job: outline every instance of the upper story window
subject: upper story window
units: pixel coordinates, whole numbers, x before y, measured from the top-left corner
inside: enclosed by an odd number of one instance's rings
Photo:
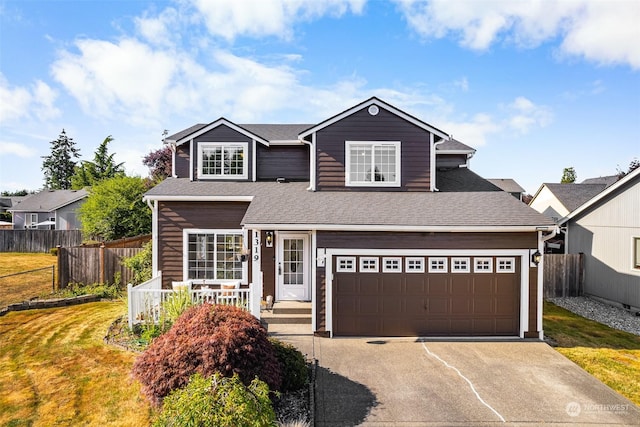
[[[346,141],[345,146],[345,152],[346,174],[345,181],[347,186],[381,186],[400,187],[400,141],[389,142],[384,141]]]
[[[198,144],[198,178],[245,179],[248,177],[248,167],[247,163],[248,143],[210,143],[207,142]]]

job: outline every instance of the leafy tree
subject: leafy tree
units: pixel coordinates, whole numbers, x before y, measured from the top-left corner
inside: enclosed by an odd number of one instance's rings
[[[93,161],[83,161],[80,165],[75,167],[75,172],[71,179],[73,189],[79,189],[91,186],[103,180],[124,175],[123,163],[115,164],[114,159],[115,153],[108,154],[108,145],[114,138],[109,134],[96,150]]]
[[[36,191],[31,191],[24,189],[23,190],[19,190],[11,192],[12,191],[1,191],[0,196],[5,197],[15,197],[26,196],[30,194],[34,194],[35,192]]]
[[[562,177],[561,179],[561,183],[565,184],[566,183],[573,183],[577,180],[577,175],[575,169],[572,167],[566,167],[568,168],[564,168]]]
[[[155,182],[159,182],[171,176],[172,174],[172,148],[168,145],[166,145],[155,151],[153,151],[143,158],[143,164],[149,168],[149,177]]]
[[[74,174],[76,163],[73,159],[80,157],[79,151],[76,147],[73,138],[68,137],[63,129],[57,140],[50,141],[51,147],[51,154],[48,156],[42,156],[43,160],[42,169],[44,173],[45,183],[45,188],[52,189],[71,189],[71,178]]]
[[[151,211],[142,199],[144,193],[149,189],[147,181],[139,177],[116,176],[99,182],[89,189],[89,196],[84,204],[78,209],[83,231],[88,236],[101,237],[110,240],[151,233]]]
[[[630,163],[627,171],[622,171],[618,165],[617,169],[617,173],[618,179],[621,179],[628,174],[632,172],[636,169],[640,168],[640,161],[636,158],[634,158]]]

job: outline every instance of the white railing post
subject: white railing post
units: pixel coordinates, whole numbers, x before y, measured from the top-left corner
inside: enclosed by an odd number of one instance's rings
[[[133,315],[134,317],[133,308],[133,304],[132,297],[133,299],[132,291],[133,285],[130,283],[127,284],[128,306],[128,325],[129,329],[133,329]]]

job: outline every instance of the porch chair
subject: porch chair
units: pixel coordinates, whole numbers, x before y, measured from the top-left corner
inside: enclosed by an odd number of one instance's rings
[[[223,283],[219,286],[221,290],[230,290],[228,291],[224,291],[219,293],[216,300],[217,304],[228,305],[236,305],[239,299],[238,296],[238,292],[234,291],[240,288],[241,281],[236,281]]]

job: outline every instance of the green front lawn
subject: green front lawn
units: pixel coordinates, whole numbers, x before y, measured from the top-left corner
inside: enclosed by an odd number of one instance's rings
[[[640,336],[617,330],[588,319],[584,318],[546,301],[544,307],[544,327],[545,335],[553,339],[557,344],[556,350],[574,362],[595,377],[636,404],[640,405],[640,352]]]

